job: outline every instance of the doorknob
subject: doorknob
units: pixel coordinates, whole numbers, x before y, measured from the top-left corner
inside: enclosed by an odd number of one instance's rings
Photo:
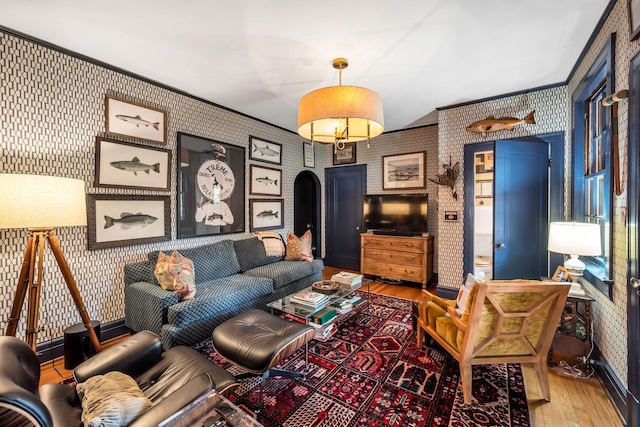
[[[500,253],[502,248],[504,248],[506,246],[505,243],[501,242],[497,242],[495,245],[495,246],[498,250],[498,253]]]
[[[356,228],[356,231],[360,231],[360,227],[358,225]]]
[[[636,289],[640,287],[640,280],[634,277],[631,277],[630,280],[630,284],[632,288],[636,288]]]

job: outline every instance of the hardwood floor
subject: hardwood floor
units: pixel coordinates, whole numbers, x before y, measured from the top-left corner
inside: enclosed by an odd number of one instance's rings
[[[533,368],[522,366],[527,397],[531,414],[532,425],[536,427],[585,427],[594,426],[621,427],[623,424],[601,383],[598,377],[594,376],[588,379],[578,379],[564,373],[560,367],[549,368],[549,380],[551,392],[551,402],[543,400]],[[422,290],[417,286],[390,285],[378,282],[371,282],[371,292],[413,300],[419,300]],[[44,363],[41,368],[41,384],[61,381],[72,376],[72,371],[65,370],[62,358],[50,362]],[[322,277],[327,278],[341,270],[326,266]],[[104,343],[105,348],[126,337],[122,336]],[[565,357],[569,363],[568,355],[558,354],[553,359]],[[433,285],[430,290],[435,291]],[[572,359],[570,363],[576,363]],[[60,373],[56,372],[54,366]]]

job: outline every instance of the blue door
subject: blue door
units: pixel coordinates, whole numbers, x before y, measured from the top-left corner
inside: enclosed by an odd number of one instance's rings
[[[355,271],[360,271],[360,231],[363,227],[363,197],[366,191],[366,165],[349,166],[329,168],[325,169],[326,207],[326,250],[325,265]]]
[[[495,142],[494,244],[493,263],[493,279],[538,279],[548,275],[548,258],[547,245],[549,210],[549,144],[533,136],[530,141],[522,137],[517,140],[499,140]]]

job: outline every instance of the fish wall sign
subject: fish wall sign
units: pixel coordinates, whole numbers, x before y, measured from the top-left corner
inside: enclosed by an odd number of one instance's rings
[[[527,115],[522,119],[511,117],[501,117],[497,119],[492,116],[489,116],[485,119],[474,122],[466,128],[467,131],[481,133],[485,138],[488,132],[494,132],[506,129],[514,131],[513,130],[516,126],[524,124],[536,124],[534,116],[535,110]]]
[[[457,193],[455,190],[455,185],[460,173],[460,162],[456,162],[456,164],[452,166],[452,161],[450,157],[450,164],[442,164],[445,169],[444,174],[437,174],[435,179],[429,178],[429,181],[433,182],[439,185],[443,185],[447,186],[452,189],[452,194],[455,200],[459,199]]]

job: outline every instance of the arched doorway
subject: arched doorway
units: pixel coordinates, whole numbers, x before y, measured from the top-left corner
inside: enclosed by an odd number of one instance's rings
[[[294,184],[294,232],[297,236],[301,236],[307,229],[311,229],[313,245],[313,255],[317,258],[322,256],[321,242],[321,197],[320,182],[317,176],[311,172],[306,170],[299,173],[296,178]]]

